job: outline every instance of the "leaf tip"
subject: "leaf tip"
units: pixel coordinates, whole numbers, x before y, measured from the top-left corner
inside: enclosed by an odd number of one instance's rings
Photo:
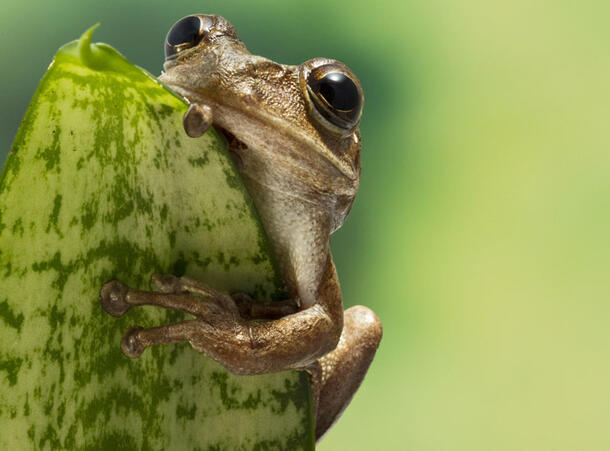
[[[92,68],[95,68],[100,66],[102,62],[98,53],[96,46],[91,44],[91,41],[93,33],[101,24],[98,22],[85,31],[81,36],[78,42],[78,54],[82,62],[86,65]]]

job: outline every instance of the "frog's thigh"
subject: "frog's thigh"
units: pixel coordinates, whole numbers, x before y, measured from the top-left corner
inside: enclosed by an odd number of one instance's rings
[[[373,311],[363,306],[354,306],[344,312],[344,326],[340,340],[336,348],[317,361],[321,374],[312,376],[314,396],[318,393],[318,404],[316,418],[316,440],[318,440],[338,418],[347,406],[360,385],[373,359],[382,336],[382,327],[381,323]]]

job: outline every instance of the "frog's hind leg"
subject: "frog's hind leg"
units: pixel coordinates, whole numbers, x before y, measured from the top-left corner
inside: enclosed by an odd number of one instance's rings
[[[382,336],[382,328],[381,323],[375,314],[368,308],[361,306],[354,306],[344,312],[344,326],[339,343],[333,351],[318,359],[314,365],[307,369],[311,375],[312,388],[316,413],[316,440],[317,442],[339,417],[347,406],[361,383],[372,361]]]

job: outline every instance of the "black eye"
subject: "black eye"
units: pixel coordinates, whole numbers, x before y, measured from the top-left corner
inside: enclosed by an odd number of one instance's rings
[[[194,15],[185,17],[176,22],[169,31],[166,37],[165,44],[165,56],[166,60],[174,58],[181,51],[193,47],[199,43],[205,35],[209,32],[213,25],[213,20],[210,16],[198,15]]]
[[[361,113],[363,98],[357,79],[342,66],[330,63],[316,68],[311,71],[307,79],[307,84],[310,97],[318,112],[331,123],[344,129],[350,129],[358,122]]]
[[[353,81],[344,74],[339,72],[332,72],[325,75],[319,80],[312,80],[310,86],[314,92],[325,99],[328,104],[337,110],[344,111],[351,111],[359,105],[360,99],[358,90]]]

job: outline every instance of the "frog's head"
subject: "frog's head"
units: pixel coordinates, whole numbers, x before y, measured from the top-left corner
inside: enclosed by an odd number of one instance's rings
[[[360,175],[360,137],[358,127],[364,101],[361,85],[356,76],[341,62],[324,58],[314,58],[298,66],[282,65],[250,53],[239,39],[234,27],[222,17],[211,15],[193,15],[181,19],[169,30],[165,45],[166,60],[161,80],[192,103],[205,104],[211,108],[214,126],[225,135],[245,177],[262,189],[282,190],[332,210],[334,230],[341,225],[351,206],[358,187]]]

